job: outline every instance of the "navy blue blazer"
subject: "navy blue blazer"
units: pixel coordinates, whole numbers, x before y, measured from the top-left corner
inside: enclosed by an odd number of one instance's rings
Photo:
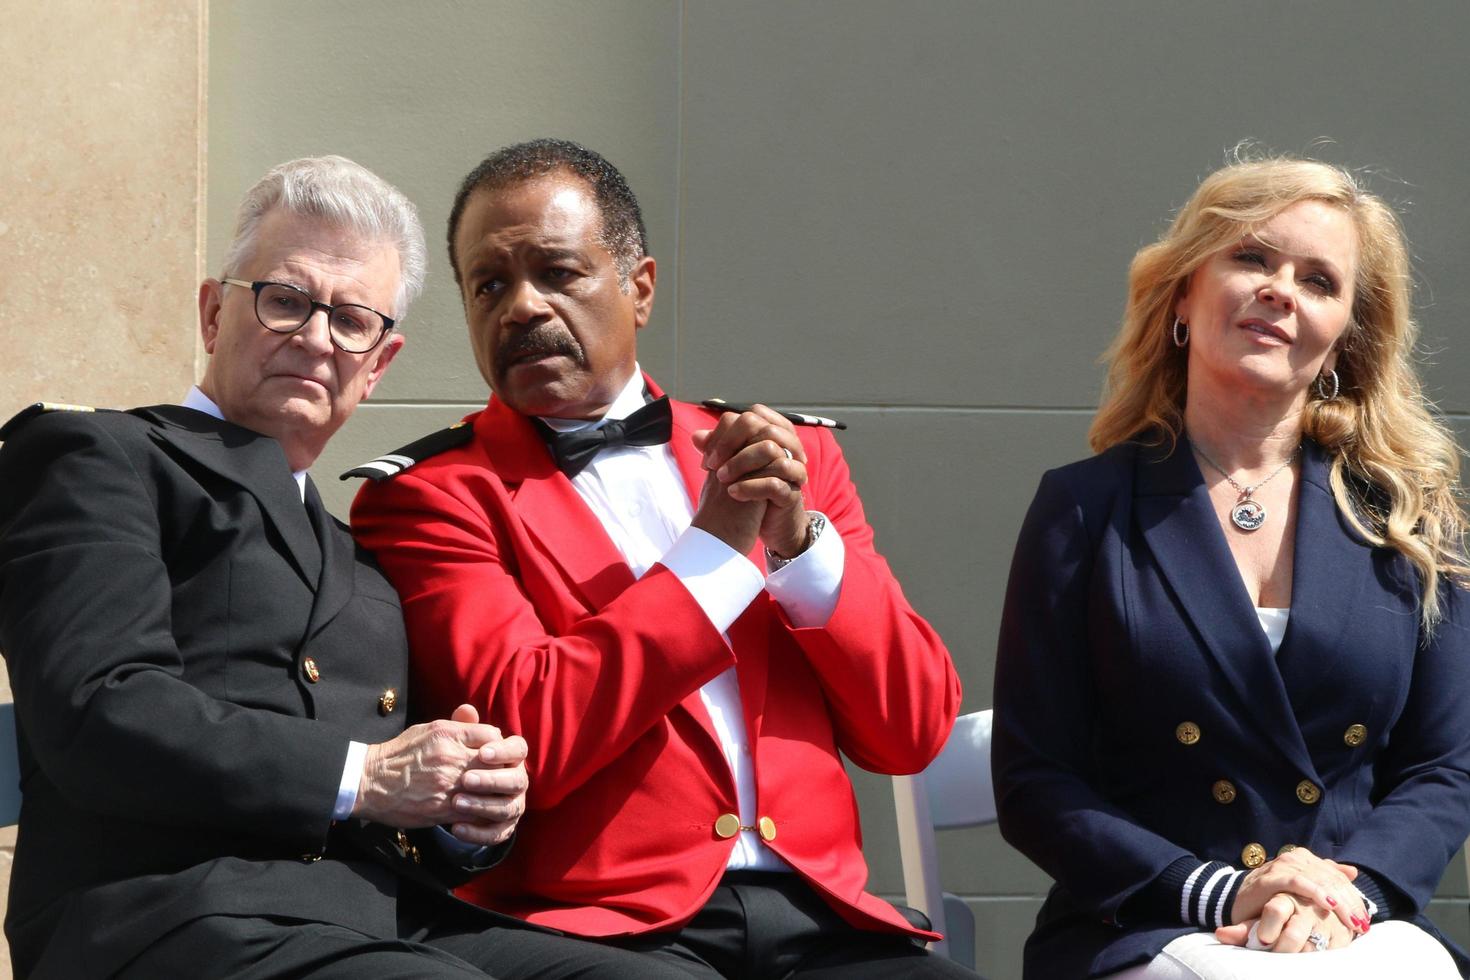
[[[1302,456],[1290,621],[1280,651],[1274,657],[1233,560],[1192,453],[1182,437],[1175,451],[1128,444],[1045,474],[1019,536],[1004,607],[995,683],[994,774],[1001,833],[1056,881],[1024,950],[1027,977],[1096,977],[1148,959],[1191,928],[1175,920],[1131,921],[1123,904],[1177,859],[1219,860],[1244,869],[1246,848],[1260,848],[1268,858],[1291,844],[1372,871],[1416,923],[1439,936],[1421,913],[1470,826],[1470,592],[1446,589],[1446,618],[1429,640],[1420,633],[1417,576],[1398,552],[1369,546],[1342,518],[1330,490],[1326,455],[1309,441]]]

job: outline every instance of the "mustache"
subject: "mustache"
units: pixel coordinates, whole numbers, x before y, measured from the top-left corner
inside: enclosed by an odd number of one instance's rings
[[[584,363],[585,357],[582,347],[570,333],[563,328],[555,327],[544,327],[521,333],[507,335],[497,347],[495,362],[500,366],[507,366],[522,358],[559,355],[568,357],[580,364]]]

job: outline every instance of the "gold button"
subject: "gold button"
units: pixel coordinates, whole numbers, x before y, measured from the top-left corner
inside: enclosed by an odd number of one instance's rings
[[[1299,845],[1289,843],[1281,846],[1277,852],[1277,857],[1279,857],[1286,853],[1297,849]]]
[[[777,834],[777,828],[774,820],[768,816],[762,816],[757,823],[758,831],[763,840],[770,842],[776,838]]]
[[[714,828],[717,835],[724,840],[735,836],[741,827],[737,814],[727,813],[722,815],[715,821]]]
[[[1221,804],[1230,804],[1237,798],[1237,789],[1231,781],[1222,779],[1215,782],[1212,786],[1212,794],[1215,801]]]
[[[1314,784],[1307,780],[1303,780],[1297,784],[1296,791],[1297,798],[1304,804],[1308,805],[1312,805],[1318,802],[1321,796],[1321,790]]]
[[[421,863],[421,852],[412,842],[402,830],[396,831],[396,841],[402,855],[410,859],[416,864]]]
[[[1261,844],[1253,842],[1246,845],[1241,852],[1242,862],[1248,869],[1253,869],[1265,863],[1267,852]]]
[[[317,683],[320,679],[320,672],[314,659],[310,657],[306,657],[302,663],[302,669],[307,680],[311,683]]]
[[[1344,744],[1351,748],[1358,747],[1366,740],[1367,730],[1365,726],[1361,724],[1353,724],[1346,729],[1343,738]]]
[[[1175,731],[1176,738],[1182,745],[1194,745],[1200,740],[1201,732],[1198,725],[1189,721],[1179,723]]]
[[[385,716],[393,712],[396,706],[396,689],[390,688],[383,692],[379,700],[379,713]]]

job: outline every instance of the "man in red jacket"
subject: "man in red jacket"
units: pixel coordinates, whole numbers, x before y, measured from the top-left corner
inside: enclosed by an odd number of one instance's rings
[[[510,858],[460,891],[468,899],[622,949],[635,949],[698,976],[971,976],[915,942],[930,935],[867,891],[855,797],[838,753],[877,773],[921,770],[941,748],[960,704],[960,686],[941,639],[910,607],[874,543],[840,450],[826,428],[798,428],[769,408],[720,413],[667,399],[636,364],[636,334],[651,314],[656,274],[636,201],[616,168],[583,146],[542,139],[498,151],[466,177],[450,214],[449,245],[477,363],[495,393],[485,411],[353,472],[372,477],[353,506],[353,527],[401,592],[415,656],[414,693],[423,711],[469,702],[530,744],[528,814]]]

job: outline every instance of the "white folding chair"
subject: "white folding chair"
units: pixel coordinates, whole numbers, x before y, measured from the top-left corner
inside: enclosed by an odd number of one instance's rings
[[[941,891],[934,830],[989,824],[997,820],[990,767],[991,709],[960,716],[939,756],[919,775],[893,777],[899,837],[907,904],[924,912],[946,939],[933,945],[935,952],[973,969],[975,957],[975,921],[970,909],[960,897]]]
[[[18,821],[21,802],[20,778],[14,708],[13,703],[0,704],[0,826],[10,826]]]

